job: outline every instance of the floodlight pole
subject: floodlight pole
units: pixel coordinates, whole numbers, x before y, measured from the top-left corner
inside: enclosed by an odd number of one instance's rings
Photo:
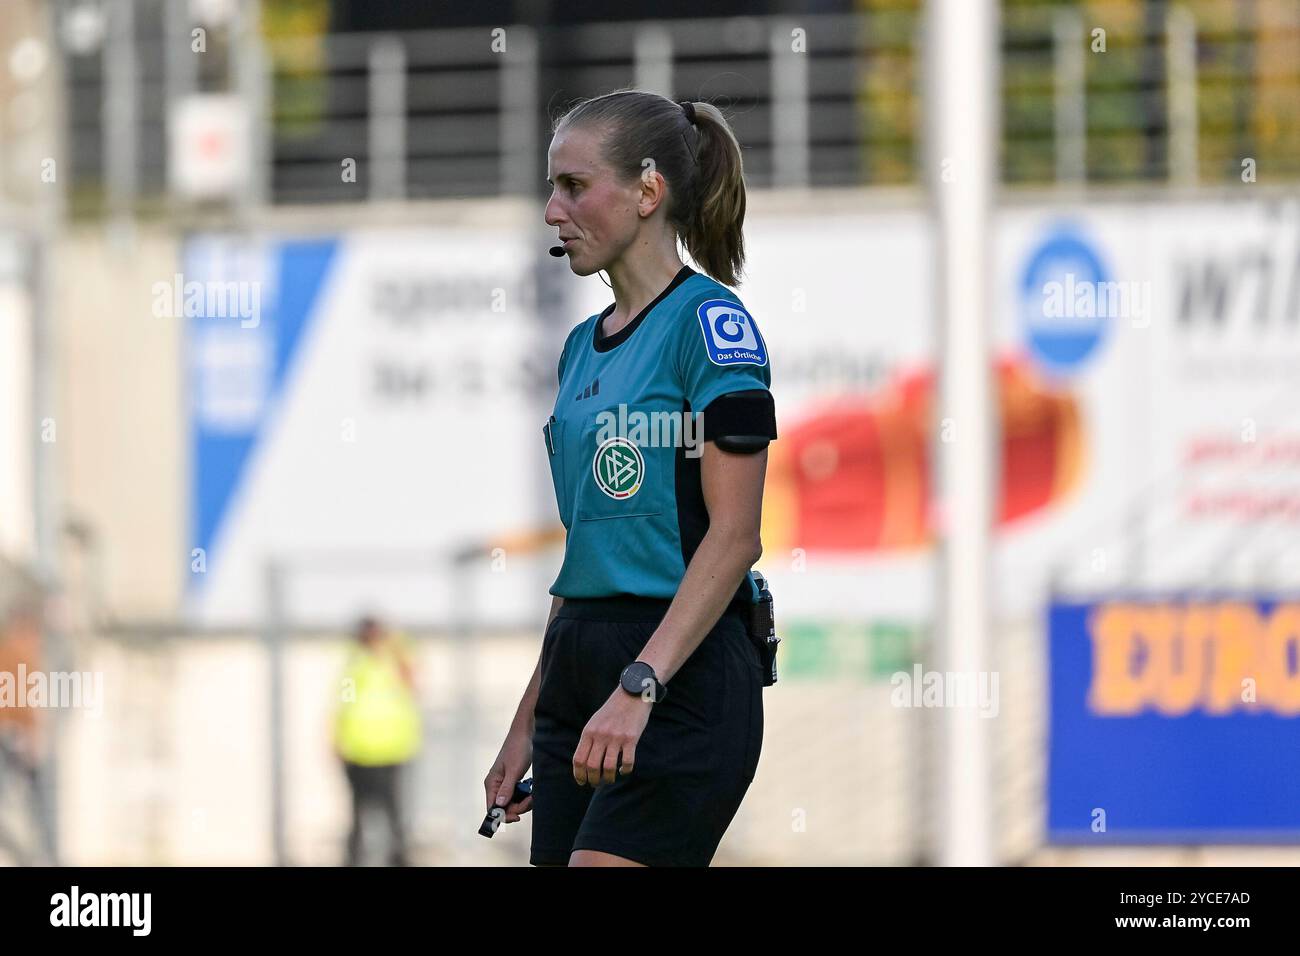
[[[281,867],[290,865],[286,834],[287,801],[286,790],[285,697],[284,647],[286,635],[285,592],[285,566],[278,560],[270,557],[264,564],[263,581],[265,602],[263,624],[263,639],[268,661],[268,704],[271,854],[273,865]]]
[[[938,627],[940,665],[945,686],[953,677],[979,686],[980,676],[991,671],[989,624],[989,570],[993,489],[994,409],[989,370],[990,276],[993,265],[991,222],[999,125],[997,88],[999,43],[997,3],[992,0],[929,0],[926,11],[925,113],[929,131],[926,164],[934,215],[941,388],[934,416],[941,549]],[[964,706],[947,705],[941,710],[943,731],[939,773],[939,864],[951,866],[979,866],[992,864],[991,723],[969,700]]]

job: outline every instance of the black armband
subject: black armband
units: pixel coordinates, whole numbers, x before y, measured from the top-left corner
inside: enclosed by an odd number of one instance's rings
[[[777,436],[774,402],[770,391],[763,389],[751,389],[727,393],[715,398],[702,412],[703,441],[713,441],[721,449],[732,453],[751,454],[761,451]]]

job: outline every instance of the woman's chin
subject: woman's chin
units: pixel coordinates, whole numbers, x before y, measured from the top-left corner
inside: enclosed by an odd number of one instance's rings
[[[598,266],[591,266],[584,261],[574,258],[570,258],[570,266],[572,271],[576,276],[585,277],[598,273],[602,267]]]

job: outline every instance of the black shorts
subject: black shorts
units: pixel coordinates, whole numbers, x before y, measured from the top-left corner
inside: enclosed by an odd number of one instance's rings
[[[758,651],[749,640],[741,613],[729,609],[667,684],[666,698],[652,705],[650,717],[636,746],[634,771],[610,784],[579,786],[573,778],[573,759],[584,725],[617,688],[622,669],[638,657],[669,603],[645,599],[566,600],[545,633],[533,741],[533,822],[530,864],[565,865],[574,849],[603,851],[652,866],[708,866],[756,772],[763,735],[762,674]]]

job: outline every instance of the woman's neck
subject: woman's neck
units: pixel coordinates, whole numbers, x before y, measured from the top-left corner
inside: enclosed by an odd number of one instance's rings
[[[642,260],[629,263],[626,259],[608,268],[615,297],[615,309],[603,322],[601,332],[603,338],[615,334],[652,301],[668,286],[684,265],[674,251],[670,257],[658,257],[651,261]]]

